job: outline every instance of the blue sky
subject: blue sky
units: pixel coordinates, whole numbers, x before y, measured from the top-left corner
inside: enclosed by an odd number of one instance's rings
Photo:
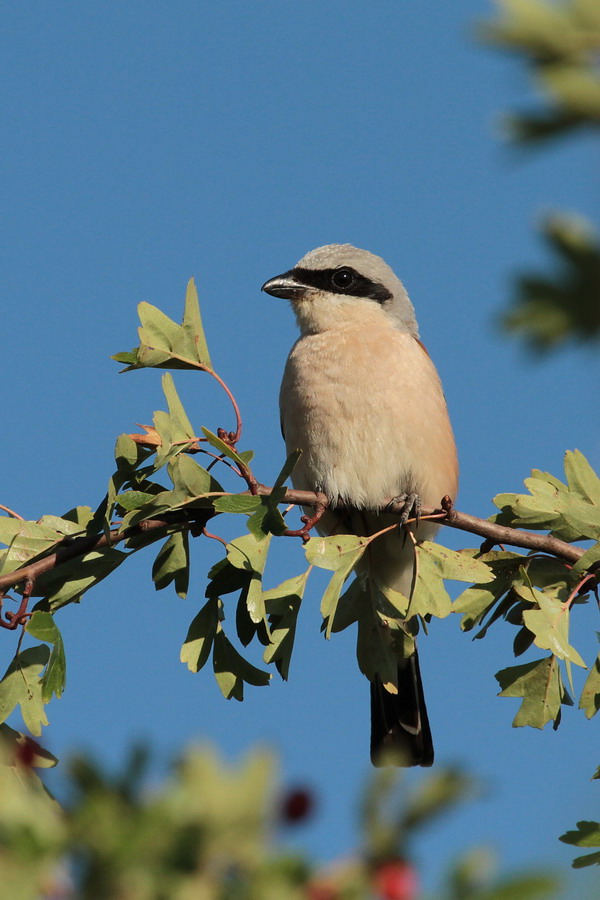
[[[600,432],[596,418],[599,366],[592,351],[570,351],[536,364],[495,327],[516,270],[547,262],[533,227],[543,212],[555,207],[594,215],[599,195],[592,139],[557,144],[538,156],[509,149],[499,139],[499,113],[530,98],[528,82],[518,63],[476,43],[473,26],[493,11],[489,3],[381,2],[132,2],[3,4],[1,243],[5,437],[0,450],[4,478],[0,501],[32,519],[80,504],[97,505],[111,471],[114,438],[164,406],[156,371],[121,375],[109,356],[136,343],[136,303],[147,299],[178,320],[188,277],[196,276],[213,363],[237,395],[246,423],[242,447],[255,449],[257,477],[268,484],[284,459],[276,409],[279,379],[296,328],[287,304],[260,293],[260,285],[319,244],[348,241],[382,255],[404,280],[417,310],[422,336],[444,381],[461,460],[460,508],[485,517],[494,494],[519,488],[533,466],[561,474],[564,449],[577,447],[600,466]],[[284,779],[312,783],[320,796],[320,817],[297,843],[322,858],[348,851],[356,840],[353,813],[368,766],[368,687],[356,669],[353,634],[343,634],[326,644],[320,635],[316,586],[305,598],[289,683],[248,690],[244,704],[223,701],[209,671],[193,677],[178,661],[179,646],[204,592],[204,573],[219,551],[201,545],[195,549],[193,587],[186,602],[152,589],[149,554],[141,555],[59,618],[68,651],[69,685],[63,700],[50,706],[47,744],[61,757],[82,744],[116,765],[133,736],[149,738],[161,765],[186,742],[211,738],[231,760],[257,742],[269,742],[279,751]],[[454,617],[434,625],[420,650],[438,761],[465,763],[487,786],[482,798],[429,832],[416,851],[429,888],[454,852],[474,844],[493,843],[503,864],[570,863],[572,852],[555,838],[579,819],[598,817],[590,777],[597,763],[597,724],[568,709],[558,733],[509,728],[518,702],[497,698],[493,673],[512,662],[509,626],[479,643],[462,634]],[[194,425],[228,425],[229,407],[211,383],[185,372],[175,379]],[[290,540],[272,554],[268,587],[304,569],[301,548]],[[575,643],[590,662],[595,652],[592,611],[579,608]],[[452,547],[465,546],[461,534],[440,535]]]

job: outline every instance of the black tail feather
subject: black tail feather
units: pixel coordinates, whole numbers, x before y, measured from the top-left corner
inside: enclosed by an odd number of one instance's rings
[[[427,713],[417,653],[416,652],[398,668],[398,694],[393,694],[387,691],[379,679],[371,683],[371,762],[376,766],[393,764],[405,766],[432,766],[434,758],[434,752],[432,738]]]

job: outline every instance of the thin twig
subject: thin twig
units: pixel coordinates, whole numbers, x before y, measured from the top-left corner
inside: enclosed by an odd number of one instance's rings
[[[8,513],[10,517],[23,521],[25,521],[23,517],[8,507],[0,503],[0,509]]]

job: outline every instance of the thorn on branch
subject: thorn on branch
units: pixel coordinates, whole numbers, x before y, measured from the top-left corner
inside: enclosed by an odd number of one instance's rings
[[[7,611],[3,620],[2,615],[2,601],[3,597],[0,597],[0,626],[9,630],[15,630],[20,625],[24,625],[26,621],[32,614],[26,610],[27,608],[35,582],[35,578],[28,578],[24,583],[24,589],[20,605],[17,612]]]
[[[307,543],[310,538],[310,532],[320,520],[326,511],[327,505],[321,501],[317,501],[314,508],[314,512],[312,516],[304,515],[300,517],[304,527],[295,530],[287,529],[284,533],[285,536],[296,537],[301,537],[303,543]]]

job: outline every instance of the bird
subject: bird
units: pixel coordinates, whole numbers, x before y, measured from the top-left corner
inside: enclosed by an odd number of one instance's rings
[[[261,289],[274,297],[290,300],[300,333],[287,358],[280,390],[281,426],[288,453],[302,451],[291,476],[294,488],[324,493],[329,505],[316,527],[321,535],[341,534],[372,535],[400,520],[383,509],[391,497],[404,504],[401,522],[417,517],[410,526],[417,541],[433,539],[438,527],[431,521],[417,520],[421,506],[437,507],[445,495],[455,499],[458,485],[457,451],[440,378],[420,338],[414,309],[402,282],[381,257],[349,244],[329,244],[310,251],[292,268],[265,282]],[[432,766],[434,752],[416,646],[411,635],[394,657],[395,673],[386,679],[380,672],[364,671],[371,682],[371,760],[374,765]],[[400,526],[372,541],[355,569],[359,603],[368,605],[375,592],[391,588],[409,598],[415,575],[415,546]]]

